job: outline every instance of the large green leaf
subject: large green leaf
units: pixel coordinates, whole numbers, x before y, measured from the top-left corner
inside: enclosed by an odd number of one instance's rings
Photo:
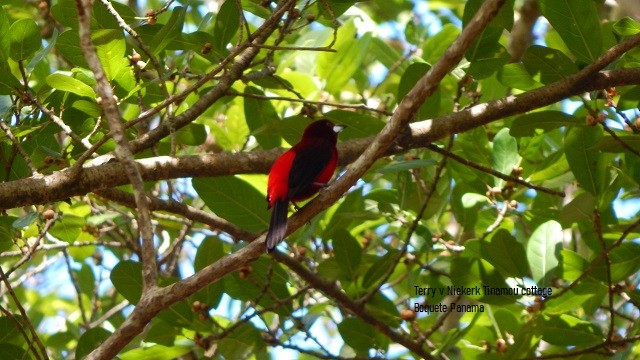
[[[244,99],[244,111],[247,124],[252,134],[256,139],[263,149],[269,149],[279,146],[281,142],[277,130],[279,122],[279,117],[274,107],[269,100],[265,100],[248,97]],[[254,95],[265,96],[264,92],[254,87],[249,86],[245,89],[245,93]]]
[[[123,297],[133,304],[137,304],[141,297],[143,284],[142,281],[142,268],[141,263],[130,260],[125,260],[120,262],[111,270],[110,278],[116,289]]]
[[[86,221],[83,217],[68,214],[64,214],[61,219],[54,224],[49,231],[49,234],[63,241],[70,243],[77,240],[83,226],[85,225]]]
[[[30,355],[31,355],[29,351],[19,346],[13,344],[7,343],[0,343],[0,352],[3,360],[16,360],[31,359]]]
[[[101,327],[96,327],[86,331],[84,334],[82,334],[78,340],[76,351],[76,359],[83,359],[92,351],[105,341],[111,334],[111,332]]]
[[[376,348],[385,348],[388,342],[387,338],[383,337],[379,331],[377,331],[368,324],[356,317],[348,317],[338,324],[338,330],[345,343],[355,350],[357,353],[364,354],[368,353],[369,349]]]
[[[356,239],[346,230],[338,230],[333,235],[333,247],[336,260],[345,278],[351,280],[355,279],[358,274],[358,267],[359,267],[362,255],[362,250]]]
[[[106,30],[97,30],[92,33],[92,42],[96,47],[96,51],[109,81],[115,79],[123,69],[128,68],[129,62],[125,56],[126,46],[126,42],[120,30],[108,29]]]
[[[199,246],[194,261],[194,269],[196,272],[213,263],[221,258],[225,255],[222,241],[215,237],[206,237]],[[224,292],[224,281],[216,281],[198,292],[193,297],[212,308],[217,308]]]
[[[634,20],[629,17],[624,17],[624,18],[616,22],[613,26],[614,31],[619,35],[626,36],[632,36],[636,34],[640,33],[640,23]]]
[[[10,250],[14,243],[14,238],[16,234],[15,228],[13,226],[14,222],[18,219],[16,217],[8,216],[0,216],[0,251]]]
[[[461,31],[458,27],[452,24],[445,24],[442,29],[431,37],[427,39],[422,47],[423,53],[423,59],[430,64],[434,64],[440,58],[451,43],[457,38]]]
[[[566,45],[576,57],[579,60],[585,63],[589,63],[596,59],[602,52],[602,32],[598,15],[596,8],[596,4],[592,1],[576,0],[540,0],[539,4],[541,12],[547,19],[558,33]]]
[[[431,67],[429,64],[423,63],[415,63],[410,65],[402,75],[402,77],[398,86],[398,99],[402,99],[415,85],[419,79],[427,73]],[[432,118],[437,115],[440,107],[441,97],[441,93],[439,87],[420,107],[415,116],[416,120]]]
[[[163,51],[169,44],[173,40],[181,35],[186,13],[186,8],[178,6],[172,9],[170,18],[154,36],[151,43],[153,49],[153,53],[156,55]]]
[[[376,284],[376,282],[382,278],[392,267],[396,266],[397,262],[396,261],[397,251],[393,251],[389,250],[386,254],[379,258],[370,266],[368,270],[365,274],[363,279],[362,284],[364,288],[368,288]]]
[[[518,147],[516,139],[509,134],[509,128],[502,128],[495,136],[493,140],[492,159],[494,169],[504,174],[511,174],[514,166],[518,164],[520,157],[518,153]],[[505,181],[496,177],[496,186],[502,187]]]
[[[49,75],[46,80],[47,84],[53,88],[61,91],[68,92],[81,96],[90,98],[95,99],[97,95],[93,89],[89,86],[83,82],[77,79],[65,74],[59,73],[54,73]]]
[[[601,331],[597,326],[589,322],[567,314],[552,316],[543,316],[542,327],[543,340],[551,344],[561,346],[581,346],[592,345],[601,342],[603,338]]]
[[[42,40],[39,27],[33,19],[24,18],[14,22],[9,29],[10,49],[10,57],[16,61],[24,61],[36,52],[41,46],[41,42]]]
[[[501,305],[513,303],[518,299],[515,295],[494,295],[485,291],[487,289],[491,290],[512,288],[505,282],[504,277],[498,272],[496,268],[487,261],[477,256],[481,254],[468,254],[472,256],[460,256],[456,257],[452,260],[450,273],[452,286],[458,289],[468,297],[472,299],[491,304]],[[468,252],[469,248],[466,248],[464,252]]]
[[[510,134],[515,137],[530,136],[536,135],[536,129],[542,129],[544,133],[563,126],[580,126],[585,124],[579,121],[575,116],[560,111],[548,110],[543,111],[532,112],[517,117],[513,122],[510,129]]]
[[[384,121],[369,115],[349,111],[339,110],[333,110],[326,113],[325,117],[337,124],[345,125],[346,127],[339,135],[340,140],[344,141],[352,139],[365,137],[377,134],[384,126]]]
[[[510,63],[503,66],[497,73],[497,77],[501,84],[511,88],[522,90],[531,90],[543,86],[539,82],[535,81],[530,75],[522,63]]]
[[[576,179],[582,187],[582,188],[596,196],[598,195],[601,189],[601,180],[602,176],[599,164],[601,156],[599,152],[591,149],[591,147],[598,143],[603,136],[602,131],[600,127],[572,127],[566,132],[564,151],[569,165]]]
[[[252,231],[260,231],[265,230],[269,223],[269,214],[264,196],[260,192],[243,180],[237,177],[218,177],[214,178],[197,178],[192,180],[194,188],[205,203],[214,213],[247,230]]]
[[[527,256],[531,270],[533,280],[540,286],[548,286],[551,279],[555,276],[559,261],[560,251],[562,248],[562,229],[559,223],[555,221],[549,221],[536,228],[527,244]]]
[[[10,25],[9,20],[3,7],[0,6],[0,69],[4,69],[5,66],[9,66],[6,63],[10,57],[11,39],[9,35],[9,31]]]
[[[214,41],[211,48],[221,54],[228,53],[227,46],[238,30],[240,23],[240,12],[238,8],[236,0],[226,0],[222,5],[216,17],[215,22],[213,36],[214,34]]]
[[[528,274],[529,269],[526,252],[524,246],[520,243],[505,229],[499,229],[491,238],[489,243],[483,244],[482,251],[483,256],[505,277],[515,277],[522,278]]]
[[[193,350],[193,346],[177,345],[173,346],[155,345],[138,348],[127,351],[117,357],[122,360],[170,360],[180,358],[184,355]]]
[[[576,72],[578,68],[565,54],[558,50],[541,46],[535,45],[528,48],[522,59],[524,66],[528,73],[532,76],[534,80],[543,84],[548,84],[562,79]]]
[[[367,54],[367,50],[371,39],[371,33],[366,33],[360,38],[356,38],[356,27],[353,19],[352,19],[338,29],[338,37],[336,42],[333,47],[337,52],[324,52],[318,55],[317,62],[317,72],[322,79],[326,82],[326,90],[334,94],[339,94],[352,78],[355,72],[359,69]]]
[[[251,355],[256,355],[256,349],[260,347],[262,340],[260,333],[251,322],[245,322],[229,335],[218,341],[217,345],[220,353],[226,359],[243,359],[247,358]]]

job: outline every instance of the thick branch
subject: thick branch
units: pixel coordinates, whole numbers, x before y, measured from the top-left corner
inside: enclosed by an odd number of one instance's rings
[[[587,83],[572,82],[570,78],[528,92],[517,96],[511,96],[487,102],[453,114],[445,115],[435,119],[416,122],[410,125],[408,134],[395,140],[392,148],[386,151],[383,155],[398,153],[413,148],[419,148],[452,134],[463,132],[499,119],[533,110],[585,92],[616,86],[636,84],[640,83],[640,69],[619,69],[610,71],[605,71],[591,77],[591,81]],[[69,184],[70,169],[66,169],[46,176],[26,178],[0,184],[0,211],[21,206],[46,203],[122,185],[128,184],[128,179],[117,162],[110,162],[105,164],[83,167],[73,185]],[[144,180],[152,181],[186,177],[209,177],[256,173],[266,174],[276,157],[282,153],[281,149],[265,151],[256,151],[245,153],[223,153],[173,158],[164,156],[138,160],[136,162]],[[374,139],[370,137],[343,142],[338,145],[341,166],[347,164],[355,160]]]

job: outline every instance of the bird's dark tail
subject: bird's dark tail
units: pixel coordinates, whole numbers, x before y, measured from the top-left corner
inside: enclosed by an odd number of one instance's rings
[[[287,227],[287,217],[289,204],[289,200],[285,199],[280,200],[276,200],[272,210],[269,229],[266,238],[266,246],[267,252],[272,252],[275,247],[282,241],[286,233]]]

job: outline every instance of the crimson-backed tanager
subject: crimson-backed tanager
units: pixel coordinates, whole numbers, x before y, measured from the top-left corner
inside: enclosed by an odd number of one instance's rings
[[[333,175],[338,161],[338,153],[336,147],[338,133],[343,130],[344,126],[336,125],[328,120],[324,119],[313,122],[306,127],[299,143],[281,155],[274,163],[269,173],[267,192],[268,207],[273,209],[268,232],[266,238],[266,248],[269,253],[280,243],[286,234],[287,226],[287,215],[290,202],[294,202],[304,200],[314,195],[329,182]]]

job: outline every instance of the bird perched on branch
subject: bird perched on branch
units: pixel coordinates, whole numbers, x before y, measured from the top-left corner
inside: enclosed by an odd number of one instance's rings
[[[306,127],[300,142],[284,153],[275,161],[269,173],[267,195],[268,208],[273,208],[268,232],[266,238],[266,246],[267,252],[271,252],[284,238],[287,228],[287,215],[290,202],[294,202],[304,200],[312,196],[325,186],[332,177],[337,166],[338,156],[336,146],[338,133],[343,130],[345,126],[337,125],[328,120],[324,119],[312,123]]]

